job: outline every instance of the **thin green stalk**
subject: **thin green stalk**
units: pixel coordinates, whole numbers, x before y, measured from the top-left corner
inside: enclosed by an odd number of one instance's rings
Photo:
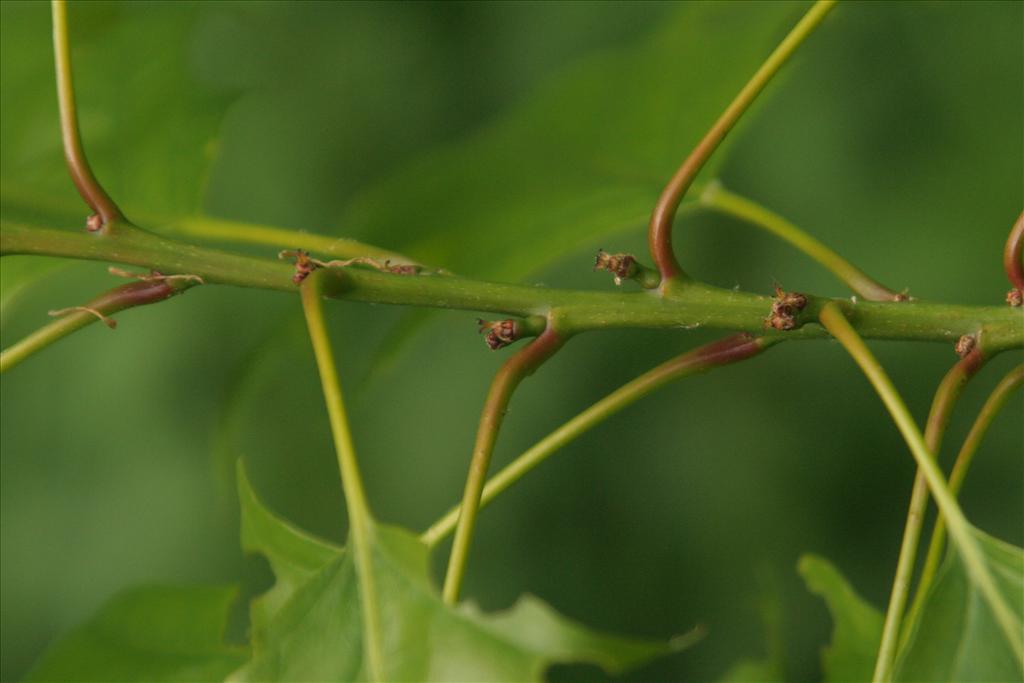
[[[650,253],[664,281],[686,277],[672,249],[672,226],[680,203],[701,169],[742,115],[797,48],[820,23],[835,4],[835,0],[818,0],[770,55],[717,120],[685,160],[662,192],[650,218],[648,237]]]
[[[921,470],[941,514],[945,519],[971,582],[976,586],[991,609],[999,626],[1018,659],[1020,666],[1024,671],[1024,647],[1018,638],[1022,625],[999,594],[994,581],[968,522],[944,479],[943,475],[904,402],[883,369],[836,304],[830,302],[820,311],[819,319],[826,328],[843,346],[860,367],[882,400]],[[891,677],[891,668],[875,672],[874,681],[888,681]]]
[[[322,278],[315,274],[306,279],[301,288],[301,298],[309,333],[321,380],[322,387],[337,455],[350,526],[350,535],[359,586],[364,626],[364,654],[368,662],[369,673],[373,681],[383,681],[385,668],[382,654],[380,612],[373,569],[372,548],[373,521],[367,502],[359,471],[334,358],[325,324],[322,303]]]
[[[276,250],[289,249],[302,249],[318,256],[327,256],[335,258],[350,258],[364,256],[384,261],[389,260],[396,264],[417,264],[413,260],[401,254],[356,240],[271,226],[196,215],[170,221],[143,220],[144,216],[137,218],[142,224],[162,225],[165,232],[211,240],[217,240],[239,244],[269,245]]]
[[[916,556],[928,501],[928,486],[920,465],[916,472],[892,588],[875,669],[875,679],[886,680],[890,678],[897,651],[898,636],[914,570]],[[940,452],[942,438],[949,421],[953,407],[968,380],[977,372],[986,360],[977,346],[950,369],[944,377],[935,393],[924,431],[924,443],[929,453],[936,455]]]
[[[831,272],[857,295],[868,301],[904,301],[906,297],[883,286],[831,249],[781,216],[746,198],[729,191],[716,181],[709,184],[698,200],[701,204],[728,215],[738,218],[779,237],[817,262]]]
[[[556,331],[549,320],[548,326],[536,339],[509,359],[495,375],[488,393],[481,416],[458,521],[442,593],[443,600],[450,605],[458,601],[464,575],[483,488],[497,436],[512,394],[522,380],[531,374],[563,345],[566,339],[564,335]]]
[[[0,373],[6,372],[32,355],[76,331],[100,320],[112,327],[117,324],[107,317],[126,309],[162,301],[196,284],[193,280],[173,278],[145,280],[120,286],[100,295],[83,306],[76,307],[2,351],[0,355]]]
[[[77,117],[70,57],[67,21],[67,9],[65,0],[52,0],[53,37],[55,56],[56,77],[60,114],[60,122],[66,162],[73,181],[82,197],[101,221],[98,225],[89,224],[90,230],[109,229],[124,218],[121,211],[97,180],[89,165],[83,147]]]
[[[562,425],[518,457],[487,482],[479,501],[482,508],[558,450],[589,430],[638,400],[674,380],[753,357],[780,340],[751,336],[745,332],[706,345],[676,357],[652,369],[617,389]],[[456,505],[421,535],[421,540],[432,548],[455,530],[461,507]]]
[[[949,479],[949,489],[955,497],[961,488],[974,456],[990,425],[1013,393],[1024,384],[1024,364],[1016,367],[1001,380],[986,401],[970,430],[956,458]],[[924,602],[940,563],[944,544],[946,525],[943,518],[939,516],[934,526],[922,572],[915,594],[901,633],[901,646],[907,641],[920,615]]]
[[[788,339],[824,338],[828,336],[817,324],[785,332],[764,331],[764,321],[772,309],[771,298],[693,282],[668,296],[652,296],[647,292],[578,291],[480,281],[461,277],[403,276],[352,267],[331,269],[325,292],[328,297],[362,302],[459,309],[521,317],[558,315],[560,328],[573,333],[592,329],[704,327],[784,336]],[[167,273],[190,273],[202,277],[205,282],[295,292],[294,267],[280,261],[251,257],[174,241],[139,231],[121,232],[98,239],[93,235],[20,224],[0,219],[0,254],[32,254],[96,260],[141,266]],[[1024,348],[1024,309],[1005,306],[966,306],[915,301],[901,304],[834,300],[846,310],[859,333],[866,338],[955,342],[962,336],[982,331],[986,349]],[[810,296],[807,312],[830,300]]]

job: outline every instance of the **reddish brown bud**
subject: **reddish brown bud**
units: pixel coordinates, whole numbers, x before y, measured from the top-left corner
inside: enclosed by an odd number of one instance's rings
[[[103,226],[103,221],[100,215],[95,213],[88,216],[86,222],[86,229],[90,232],[98,232]]]
[[[795,292],[787,293],[776,283],[775,288],[775,296],[772,303],[771,314],[765,320],[766,326],[783,331],[794,329],[799,326],[796,316],[807,306],[807,299],[805,295]]]
[[[1013,307],[1020,307],[1024,302],[1024,291],[1015,288],[1008,291],[1006,297],[1006,303]]]
[[[639,268],[634,255],[622,253],[618,254],[609,254],[602,249],[597,252],[594,268],[594,270],[605,270],[613,273],[615,285],[620,285],[623,280],[632,278],[637,275]]]
[[[310,258],[308,253],[300,249],[295,250],[287,250],[279,252],[279,258],[284,259],[294,259],[295,268],[295,272],[292,277],[293,282],[300,285],[308,275],[321,266],[320,262]]]
[[[390,273],[400,275],[418,275],[422,271],[422,267],[414,264],[404,264],[392,265],[390,261],[386,260],[383,265],[383,270]]]
[[[496,350],[507,346],[520,338],[522,334],[518,321],[511,319],[492,321],[485,321],[478,318],[479,332],[485,333],[485,341],[491,350]]]
[[[977,343],[977,339],[974,335],[966,334],[959,338],[955,346],[956,353],[962,358],[966,357],[975,347]]]

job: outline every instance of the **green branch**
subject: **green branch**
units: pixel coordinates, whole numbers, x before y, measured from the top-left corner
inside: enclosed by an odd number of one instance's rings
[[[402,276],[356,267],[330,269],[324,283],[326,296],[350,301],[458,309],[522,317],[537,316],[558,318],[559,328],[571,333],[607,328],[690,328],[695,326],[784,336],[789,339],[827,338],[829,334],[813,323],[787,332],[765,331],[764,321],[771,311],[772,301],[769,297],[696,283],[659,297],[651,292],[591,292],[489,282],[453,276]],[[294,269],[286,263],[187,244],[135,230],[109,235],[96,235],[29,226],[6,220],[0,221],[0,254],[30,254],[78,258],[140,266],[166,273],[191,273],[210,283],[295,292]],[[887,303],[832,300],[842,308],[862,337],[879,339],[937,341],[953,344],[964,334],[978,335],[990,351],[1024,347],[1024,309],[1005,306],[968,306],[922,302]],[[809,297],[806,321],[830,299]]]
[[[1024,363],[1015,368],[1002,379],[987,399],[969,432],[956,458],[949,479],[949,489],[955,497],[959,493],[974,456],[990,425],[1013,393],[1024,384]],[[901,633],[901,643],[906,642],[923,608],[925,598],[937,572],[943,551],[946,525],[943,518],[939,517],[935,523],[924,563],[913,601]]]
[[[746,198],[728,191],[717,181],[709,184],[699,198],[700,204],[720,212],[743,220],[780,238],[808,256],[830,271],[856,294],[868,301],[885,301],[892,302],[906,300],[906,296],[896,293],[877,282],[833,250],[780,216]]]
[[[488,393],[481,416],[458,521],[442,593],[444,601],[453,605],[458,599],[465,570],[483,488],[497,436],[512,394],[519,384],[557,351],[566,341],[565,335],[557,331],[549,319],[547,328],[533,341],[510,358],[495,375]]]
[[[672,248],[672,229],[676,213],[680,203],[701,169],[742,115],[797,48],[821,22],[835,4],[835,0],[818,0],[776,48],[712,126],[685,160],[664,189],[652,213],[649,224],[648,237],[650,253],[664,281],[685,277]]]
[[[995,619],[1018,659],[1024,669],[1024,647],[1020,640],[1021,624],[999,594],[983,555],[960,508],[903,400],[878,362],[836,304],[828,304],[820,312],[820,321],[843,346],[860,367],[882,400],[917,462],[960,554],[969,577],[991,609]],[[885,668],[883,658],[878,658],[883,670],[876,669],[874,677],[875,681],[887,681],[891,676],[891,670]]]
[[[337,455],[349,521],[352,550],[355,560],[364,624],[364,650],[371,679],[378,682],[384,679],[384,667],[381,643],[381,624],[372,561],[371,536],[373,532],[373,524],[360,475],[330,341],[324,322],[321,290],[322,278],[315,274],[306,279],[300,289],[302,304],[317,364]]]
[[[671,381],[753,357],[776,342],[778,338],[768,339],[741,333],[703,346],[676,357],[652,369],[617,389],[562,425],[525,452],[486,482],[480,500],[481,509],[555,452],[616,413]],[[455,530],[461,507],[455,506],[421,535],[421,540],[431,548]]]
[[[885,619],[875,672],[876,679],[886,681],[890,679],[896,655],[901,622],[909,592],[921,532],[928,501],[928,486],[920,465],[915,475],[900,551]],[[953,408],[967,382],[981,367],[987,359],[977,346],[949,370],[936,390],[927,420],[924,435],[924,443],[929,453],[937,456],[940,450],[943,435],[948,424]]]
[[[397,264],[416,264],[417,262],[399,253],[355,240],[302,231],[290,230],[278,227],[210,217],[203,215],[194,215],[164,223],[164,232],[208,240],[216,240],[238,244],[248,244],[270,246],[276,250],[289,249],[299,249],[335,258],[368,257]],[[156,225],[159,221],[145,219],[141,214],[138,219],[145,224]]]

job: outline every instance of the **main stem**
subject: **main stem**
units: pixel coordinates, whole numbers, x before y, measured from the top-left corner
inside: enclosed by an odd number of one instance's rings
[[[764,330],[764,321],[771,309],[770,297],[693,283],[664,297],[645,293],[578,291],[489,282],[453,276],[402,276],[349,267],[332,269],[325,275],[325,295],[352,301],[460,309],[478,312],[496,312],[519,317],[558,315],[560,328],[571,333],[594,329],[705,327],[780,336],[790,339],[827,338],[827,332],[813,324],[783,333]],[[295,292],[294,269],[286,263],[187,244],[135,230],[102,236],[18,224],[5,220],[0,225],[0,254],[31,254],[77,258],[141,266],[165,273],[187,273],[202,277],[205,282]],[[987,349],[1024,348],[1024,309],[1005,306],[966,306],[925,302],[883,303],[836,300],[864,338],[954,342],[964,334],[980,334]],[[808,310],[829,300],[812,297]]]
[[[1000,596],[982,553],[968,523],[925,442],[902,398],[883,369],[843,314],[842,310],[834,304],[828,304],[820,312],[820,321],[843,346],[860,367],[884,403],[922,472],[941,514],[944,518],[971,581],[978,589],[994,615],[996,621],[1024,671],[1024,645],[1020,640],[1021,623]]]
[[[60,123],[66,162],[73,182],[84,200],[100,218],[102,225],[98,227],[110,228],[123,218],[121,211],[100,184],[91,170],[82,145],[77,116],[70,57],[67,18],[66,0],[52,0],[53,39],[54,45],[57,88],[60,114]]]
[[[349,521],[351,542],[358,579],[364,627],[364,653],[369,664],[368,668],[373,681],[383,681],[385,671],[380,640],[381,628],[375,578],[373,570],[372,547],[373,523],[362,483],[329,337],[324,320],[322,301],[322,278],[315,274],[306,280],[300,288],[303,308],[319,372],[339,466]]]
[[[921,532],[928,501],[928,487],[922,468],[918,467],[914,481],[899,555],[874,673],[874,680],[886,682],[891,679],[898,646],[901,621],[908,596]],[[942,438],[949,421],[953,407],[967,381],[977,372],[986,360],[980,349],[976,348],[956,363],[944,377],[935,394],[925,428],[924,443],[929,452],[937,455],[940,451]]]
[[[664,189],[652,213],[649,224],[648,238],[651,255],[664,281],[685,276],[672,248],[672,227],[679,204],[701,169],[742,115],[796,49],[820,23],[835,4],[835,0],[818,0],[778,46],[734,99],[685,160]]]
[[[534,341],[510,358],[494,376],[481,416],[458,521],[442,593],[445,603],[454,604],[458,600],[464,575],[483,488],[497,436],[512,394],[521,381],[535,370],[561,347],[565,340],[564,336],[557,332],[549,320],[548,327]]]

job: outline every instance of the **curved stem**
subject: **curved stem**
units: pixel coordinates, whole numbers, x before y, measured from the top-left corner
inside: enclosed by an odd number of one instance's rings
[[[902,617],[908,596],[928,500],[928,487],[922,468],[918,467],[915,477],[892,588],[883,629],[874,675],[875,679],[885,681],[890,679],[896,655]],[[936,391],[926,424],[924,435],[924,443],[929,453],[936,455],[940,452],[942,438],[949,421],[953,407],[967,381],[977,372],[986,360],[979,349],[975,348],[952,367],[944,377]]]
[[[6,372],[32,355],[76,331],[106,317],[127,309],[162,301],[183,291],[197,283],[188,280],[168,278],[139,281],[117,287],[95,298],[83,306],[77,307],[0,352],[0,373]]]
[[[482,508],[558,450],[621,410],[673,380],[692,375],[753,357],[777,342],[777,338],[756,337],[742,332],[708,344],[678,356],[650,370],[617,389],[562,425],[525,452],[486,482],[479,502]],[[425,531],[420,538],[426,545],[433,547],[455,530],[461,507],[455,506]]]
[[[1010,371],[999,383],[987,399],[969,432],[956,458],[949,479],[949,488],[954,496],[958,494],[974,456],[990,425],[1013,393],[1024,384],[1024,363]],[[901,633],[901,645],[907,641],[920,615],[924,602],[940,563],[944,544],[946,526],[943,518],[939,516],[934,526],[922,572],[915,594]]]
[[[819,24],[835,4],[835,0],[818,0],[776,48],[720,116],[685,160],[664,189],[653,211],[649,224],[648,237],[650,252],[663,280],[685,277],[672,248],[672,227],[676,212],[685,194],[706,162],[738,120],[796,49]]]
[[[362,483],[329,337],[324,320],[322,301],[322,277],[313,273],[300,287],[302,304],[319,373],[339,466],[350,526],[350,536],[358,580],[364,625],[364,654],[368,662],[368,670],[373,681],[384,681],[384,667],[381,643],[381,627],[373,565],[371,543],[373,524]]]
[[[1024,293],[1024,252],[1024,216],[1024,212],[1022,212],[1011,229],[1004,249],[1003,262],[1006,273],[1013,287],[1020,292]]]
[[[764,331],[764,319],[771,311],[772,299],[754,294],[718,288],[696,282],[660,298],[645,292],[591,292],[489,282],[460,277],[403,276],[350,267],[330,269],[324,283],[326,296],[353,301],[495,312],[511,317],[546,316],[557,311],[560,328],[571,333],[594,329],[707,327],[796,339],[824,338],[828,336],[818,325],[808,325],[786,332]],[[164,272],[192,273],[211,283],[295,292],[294,267],[280,261],[257,258],[170,240],[140,231],[120,232],[99,239],[83,233],[24,225],[5,219],[0,222],[0,254],[31,254],[77,258],[142,266]],[[982,330],[986,350],[1024,347],[1024,309],[1005,306],[967,306],[916,301],[900,304],[835,300],[850,316],[859,333],[866,338],[955,342],[962,336]],[[807,312],[830,300],[810,296]]]
[[[526,376],[531,374],[564,344],[565,338],[557,332],[549,320],[548,327],[536,339],[509,359],[495,375],[488,393],[481,416],[451,553],[442,593],[445,603],[453,604],[458,600],[484,484],[497,435],[513,391]]]
[[[882,400],[921,470],[942,516],[946,519],[950,535],[955,543],[969,577],[991,609],[995,619],[1018,659],[1024,669],[1024,647],[1019,638],[1021,623],[1001,597],[982,553],[967,521],[903,400],[878,362],[836,304],[828,303],[820,312],[819,319],[826,328],[843,346],[860,367]],[[875,681],[888,679],[878,677],[876,672]]]
[[[749,199],[728,191],[717,181],[709,184],[698,200],[702,205],[737,218],[777,236],[814,260],[831,272],[857,295],[868,301],[903,301],[906,297],[889,289],[876,281],[831,249],[781,216],[756,203]]]
[[[100,220],[100,225],[89,225],[91,230],[110,229],[123,218],[123,214],[95,177],[89,165],[82,145],[77,116],[70,57],[67,21],[66,0],[52,0],[53,40],[54,44],[56,75],[62,137],[66,162],[73,181],[81,196]]]

